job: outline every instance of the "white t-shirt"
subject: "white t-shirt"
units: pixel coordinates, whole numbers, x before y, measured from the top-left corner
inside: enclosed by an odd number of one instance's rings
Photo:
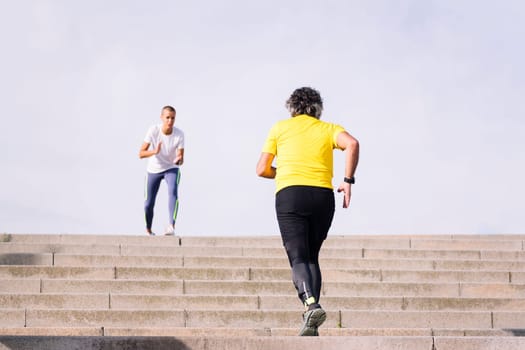
[[[183,131],[175,127],[170,135],[165,135],[162,131],[162,124],[158,124],[150,127],[143,141],[150,144],[150,149],[155,149],[160,141],[162,143],[161,148],[159,153],[148,158],[147,171],[151,173],[159,173],[170,169],[180,167],[174,163],[177,153],[177,149],[184,149],[184,135]]]

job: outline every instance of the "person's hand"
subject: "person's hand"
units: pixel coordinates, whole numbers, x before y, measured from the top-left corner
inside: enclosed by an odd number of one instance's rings
[[[156,147],[154,151],[155,153],[153,154],[157,154],[159,153],[161,148],[162,142],[159,142]]]
[[[337,191],[338,192],[344,192],[343,203],[343,208],[348,208],[350,202],[351,194],[351,184],[350,184],[346,182],[342,182]]]
[[[182,156],[180,153],[179,156],[178,154],[174,161],[174,164],[178,165],[182,165],[183,161]]]

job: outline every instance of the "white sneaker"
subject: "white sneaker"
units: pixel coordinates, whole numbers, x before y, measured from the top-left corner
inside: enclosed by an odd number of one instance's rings
[[[170,224],[171,225],[168,225],[165,231],[165,235],[174,235],[174,226]]]

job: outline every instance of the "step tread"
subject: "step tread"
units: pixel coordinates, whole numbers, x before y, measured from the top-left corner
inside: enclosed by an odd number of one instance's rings
[[[498,349],[515,350],[522,349],[525,345],[525,338],[519,337],[443,337],[421,336],[366,336],[356,337],[352,336],[330,337],[323,336],[317,337],[291,337],[281,336],[269,337],[265,336],[243,337],[206,336],[196,337],[149,337],[145,336],[127,337],[116,336],[112,337],[92,336],[73,337],[17,336],[0,336],[0,343],[8,348],[24,349],[56,349],[60,350],[73,348],[92,349],[108,348],[117,349],[143,348],[164,350],[169,349],[201,349],[205,350],[218,349],[243,349],[248,350],[277,349],[300,350],[307,348],[330,350],[349,349],[373,349],[392,350],[397,349],[416,350],[450,350],[454,349],[473,350],[493,350]]]
[[[263,336],[297,336],[297,327],[291,328],[233,328],[195,327],[80,327],[0,327],[0,335],[25,335],[36,336],[41,335],[60,336],[179,336],[189,337],[218,336],[254,337]],[[376,336],[380,337],[391,336],[425,336],[470,337],[503,337],[521,335],[525,334],[525,329],[501,329],[429,328],[335,328],[321,327],[320,336]]]
[[[296,310],[299,303],[297,297],[291,294],[266,296],[254,295],[156,295],[113,293],[30,293],[22,294],[0,293],[0,309],[76,309],[80,306],[84,309],[102,309],[121,310],[134,309],[157,310],[172,310],[176,309],[195,310],[222,310],[227,306],[233,310]],[[525,310],[525,298],[467,297],[431,297],[351,296],[323,296],[321,300],[325,310],[336,311],[352,310],[415,311],[427,310],[432,311],[448,310],[467,311],[506,311]]]

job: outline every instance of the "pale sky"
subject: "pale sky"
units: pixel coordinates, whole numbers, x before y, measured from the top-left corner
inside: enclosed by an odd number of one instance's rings
[[[330,234],[448,234],[525,233],[524,205],[525,197],[525,3],[521,1],[387,1],[272,1],[132,1],[0,0],[0,116],[1,120],[0,233],[49,233],[144,234],[143,196],[146,161],[137,157],[148,126],[159,122],[160,107],[169,104],[177,109],[176,125],[186,134],[185,164],[182,168],[177,235],[272,235],[279,234],[274,212],[274,182],[255,176],[255,166],[268,131],[276,121],[290,117],[283,104],[295,88],[308,85],[319,90],[326,105],[321,119],[342,125],[361,142],[361,155],[349,210],[342,209],[342,197],[336,193],[337,207]],[[168,222],[166,187],[162,184],[155,209],[154,230],[161,233]],[[333,182],[336,187],[343,176],[343,152],[336,151]]]

